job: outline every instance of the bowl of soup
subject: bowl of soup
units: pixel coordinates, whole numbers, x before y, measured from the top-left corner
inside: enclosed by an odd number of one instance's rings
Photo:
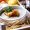
[[[10,26],[10,29],[13,29],[18,28],[22,26],[20,26],[23,22],[24,24],[24,22],[26,18],[26,12],[27,12],[26,10],[22,5],[18,6],[8,6],[7,3],[4,7],[3,3],[1,6],[0,4],[1,9],[0,7],[0,19],[2,19],[9,28]],[[2,7],[2,5],[3,5],[3,6]],[[13,27],[14,27],[15,28],[13,28]]]

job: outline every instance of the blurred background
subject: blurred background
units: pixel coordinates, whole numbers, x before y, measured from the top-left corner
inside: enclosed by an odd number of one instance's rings
[[[30,11],[30,0],[19,0],[20,3],[29,11]]]

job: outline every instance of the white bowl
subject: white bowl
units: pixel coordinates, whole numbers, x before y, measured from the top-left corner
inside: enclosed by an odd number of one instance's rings
[[[20,16],[18,17],[10,17],[10,18],[5,15],[4,16],[4,12],[0,17],[1,19],[6,20],[20,20],[25,19],[26,15],[26,9],[22,7],[24,6],[21,5],[19,6],[12,6],[13,8],[18,9],[20,10],[18,10],[20,14]],[[2,4],[1,6],[0,4],[1,9],[0,10],[3,9],[3,8],[9,6],[6,4]],[[3,6],[2,7],[2,5],[3,5]],[[4,5],[5,5],[5,6],[4,7]]]

